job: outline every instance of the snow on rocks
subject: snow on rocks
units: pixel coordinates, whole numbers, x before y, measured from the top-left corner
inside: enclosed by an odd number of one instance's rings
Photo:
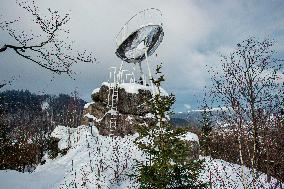
[[[91,119],[92,119],[96,121],[97,119],[97,118],[89,113],[88,113],[83,116]]]
[[[92,93],[93,94],[99,92],[100,88],[97,88],[93,90]]]
[[[125,120],[129,122],[130,122],[130,124],[134,123],[132,122],[133,118],[132,116],[128,115],[126,119]]]
[[[155,121],[155,117],[148,113],[152,112],[151,106],[148,102],[153,98],[151,88],[153,87],[138,84],[136,83],[126,83],[118,84],[118,95],[113,96],[114,90],[109,87],[115,85],[112,83],[104,82],[100,88],[96,93],[92,94],[92,100],[96,103],[92,104],[88,104],[88,107],[84,109],[83,116],[81,123],[83,125],[88,125],[90,120],[89,118],[93,118],[96,125],[99,130],[101,135],[114,135],[121,136],[135,133],[135,126],[144,122],[151,123]],[[117,127],[114,129],[110,129],[110,122],[115,119]],[[110,110],[112,105],[114,105],[113,109],[116,111]],[[131,116],[132,119],[129,119],[128,116]]]
[[[155,117],[155,115],[151,113],[147,113],[144,117],[145,118],[150,118],[154,119]]]
[[[189,132],[187,132],[187,133],[181,136],[180,138],[185,140],[188,141],[194,141],[199,143],[199,139],[197,135],[193,133]]]
[[[55,138],[60,139],[59,143],[58,144],[58,148],[61,150],[66,149],[72,144],[69,144],[69,142],[71,143],[71,140],[69,140],[70,135],[76,130],[73,129],[68,127],[62,126],[57,126],[51,134],[51,136]]]
[[[120,88],[123,89],[128,93],[134,94],[138,94],[139,92],[139,90],[143,90],[150,91],[155,93],[157,91],[157,87],[153,86],[148,86],[142,85],[138,83],[122,83],[117,85],[119,89]],[[168,93],[164,89],[160,87],[161,95],[164,96],[168,96]],[[102,86],[106,86],[108,87],[112,85],[113,86],[115,85],[112,83],[104,82],[103,81]],[[99,92],[96,88],[94,91]]]
[[[78,127],[79,134],[77,136],[80,138],[76,139],[76,131],[71,136],[72,143],[71,148],[66,155],[66,157],[72,157],[72,160],[69,159],[69,168],[63,179],[57,184],[61,188],[71,188],[75,186],[78,188],[134,188],[137,184],[133,183],[127,175],[129,173],[133,170],[134,160],[143,158],[142,154],[133,143],[135,136],[125,136],[124,138],[118,137],[104,137],[98,134],[96,127],[91,127],[82,126]]]
[[[58,145],[67,144],[69,139],[70,148],[66,155],[51,161],[44,165],[40,166],[37,170],[42,170],[50,165],[62,168],[60,165],[64,162],[65,166],[68,165],[65,173],[61,175],[62,178],[60,179],[55,188],[71,188],[76,186],[78,188],[114,188],[112,189],[121,188],[136,188],[137,184],[133,183],[126,174],[132,172],[135,159],[139,159],[143,158],[142,154],[133,143],[133,141],[137,136],[134,135],[122,137],[106,137],[99,135],[96,127],[81,126],[77,128],[69,130],[70,129],[59,125],[52,134],[53,136],[61,139]]]
[[[84,109],[88,108],[90,105],[96,103],[94,102],[88,102],[90,103],[86,103],[84,106]]]

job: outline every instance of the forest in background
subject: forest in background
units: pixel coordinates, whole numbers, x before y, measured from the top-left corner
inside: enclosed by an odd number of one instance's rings
[[[57,125],[67,125],[70,127],[76,127],[80,124],[83,107],[86,102],[78,97],[78,94],[75,92],[70,95],[65,94],[53,95],[42,95],[34,94],[27,90],[9,90],[0,93],[0,169],[14,169],[22,172],[31,171],[40,163],[42,163],[43,157],[46,153],[52,151],[52,148],[56,148],[54,141],[50,136],[51,133]]]

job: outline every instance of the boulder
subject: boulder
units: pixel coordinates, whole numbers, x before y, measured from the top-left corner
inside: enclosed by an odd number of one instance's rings
[[[152,122],[155,120],[148,116],[152,111],[150,107],[149,102],[152,97],[151,91],[149,87],[137,84],[133,84],[135,90],[130,91],[126,88],[122,86],[118,86],[117,112],[113,115],[111,114],[115,113],[110,111],[110,107],[108,107],[108,100],[112,95],[112,89],[110,93],[108,83],[104,83],[99,89],[94,90],[93,94],[91,95],[93,102],[87,104],[83,112],[84,117],[81,122],[82,125],[89,125],[90,118],[94,120],[94,124],[98,127],[100,134],[104,135],[108,135],[112,134],[122,136],[129,134],[133,134],[135,131],[135,125]],[[116,122],[116,128],[111,128],[110,120],[115,118]],[[141,86],[141,90],[139,87]]]

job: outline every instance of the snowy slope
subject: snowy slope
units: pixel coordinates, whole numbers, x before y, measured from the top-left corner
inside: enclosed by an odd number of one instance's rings
[[[258,173],[257,179],[253,179],[252,170],[246,167],[235,164],[229,163],[225,161],[218,159],[213,159],[209,157],[202,157],[205,161],[205,165],[204,170],[201,176],[202,180],[210,181],[212,184],[212,188],[216,188],[216,189],[220,188],[225,189],[229,188],[236,189],[245,189],[243,188],[250,189],[258,188],[265,189],[281,189],[284,187],[283,183],[278,182],[276,179],[272,178],[270,182],[267,182],[267,175],[262,173]],[[282,188],[281,185],[279,185],[282,184]]]
[[[104,137],[99,135],[96,127],[92,127],[92,134],[91,129],[85,126],[81,126],[77,128],[69,128],[62,126],[58,126],[51,135],[61,139],[59,143],[59,148],[63,149],[69,146],[70,148],[68,152],[65,156],[59,157],[53,160],[49,160],[43,165],[38,166],[36,170],[32,174],[24,173],[19,173],[15,171],[0,171],[0,188],[27,188],[31,189],[38,188],[50,189],[55,188],[76,188],[89,188],[136,188],[137,184],[133,184],[132,182],[126,174],[130,174],[133,169],[134,159],[141,159],[142,155],[133,144],[133,140],[136,136],[130,136],[122,138],[118,137],[114,138],[110,137]]]
[[[32,173],[19,173],[15,171],[0,171],[0,189],[34,189],[77,188],[87,188],[92,189],[99,188],[106,189],[108,188],[113,189],[138,188],[137,184],[126,175],[133,173],[133,166],[135,163],[135,159],[143,161],[143,155],[136,147],[133,142],[136,136],[127,136],[123,138],[119,137],[113,138],[99,135],[96,127],[92,127],[92,133],[90,128],[85,126],[81,126],[77,128],[69,128],[62,126],[58,126],[52,134],[55,137],[61,138],[58,146],[62,149],[70,147],[66,155],[52,160],[47,160],[46,164],[38,166],[36,170]],[[231,164],[221,160],[214,160],[206,158],[205,168],[200,179],[208,181],[210,178],[213,183],[212,188],[228,188],[228,186],[237,186],[231,188],[244,188],[242,182],[240,175],[241,167],[237,165]],[[262,175],[258,181],[267,189],[270,184],[265,184],[266,175]],[[245,168],[244,169],[248,184],[252,177],[249,169]],[[196,135],[190,133],[184,137],[190,140],[196,140]]]

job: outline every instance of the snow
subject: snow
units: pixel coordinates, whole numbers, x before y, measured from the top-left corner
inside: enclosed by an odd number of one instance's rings
[[[141,41],[137,46],[136,48],[133,48],[125,52],[125,56],[129,58],[135,57],[139,57],[144,55],[148,48],[147,47],[146,45],[145,47],[144,41]]]
[[[205,160],[205,164],[204,170],[201,175],[201,179],[207,181],[211,180],[212,188],[233,188],[237,189],[252,188],[261,188],[268,189],[273,188],[278,189],[283,188],[278,185],[282,184],[272,177],[271,182],[267,182],[267,175],[262,173],[258,173],[260,174],[258,178],[254,179],[252,172],[252,170],[246,167],[231,163],[218,159],[213,159],[209,157],[201,157]],[[253,186],[255,183],[255,187]],[[282,185],[283,187],[283,182]]]
[[[155,115],[151,113],[147,113],[144,117],[145,118],[155,118]]]
[[[49,103],[47,102],[43,102],[41,105],[42,110],[47,110],[49,107]]]
[[[51,134],[52,137],[56,138],[61,139],[58,144],[58,148],[61,150],[69,148],[72,145],[71,142],[74,143],[74,140],[70,139],[69,137],[73,135],[73,134],[76,130],[76,128],[71,128],[63,126],[57,126]]]
[[[86,103],[84,106],[84,109],[88,108],[89,106],[95,103],[96,102],[88,102],[90,103]]]
[[[118,111],[111,109],[107,111],[106,114],[114,115],[118,115]]]
[[[0,171],[0,188],[3,189],[49,189],[56,188],[54,185],[63,174],[64,176],[64,169],[53,169],[51,173],[50,170],[46,170],[46,172],[42,173],[43,172],[34,173],[36,172],[30,173],[22,173],[15,171],[11,170],[5,171]]]
[[[100,88],[97,88],[93,90],[92,93],[92,94],[97,93],[99,92]]]
[[[133,141],[138,135],[127,136],[123,138],[119,137],[106,137],[99,135],[96,127],[91,127],[81,126],[77,128],[69,128],[62,126],[58,126],[51,135],[60,139],[59,145],[61,149],[68,147],[69,149],[65,156],[60,156],[53,160],[49,160],[43,165],[39,165],[33,173],[29,174],[23,173],[19,173],[15,171],[0,171],[0,188],[9,188],[13,189],[18,188],[40,189],[73,188],[76,181],[77,188],[114,188],[137,188],[137,184],[132,181],[126,174],[131,172],[136,159],[141,160],[143,157],[141,151],[140,153],[133,143]],[[70,141],[68,146],[68,141]]]
[[[194,141],[199,142],[199,139],[197,135],[193,133],[189,132],[187,132],[187,133],[180,137],[180,138],[185,140],[188,141]]]
[[[202,109],[188,110],[188,112],[202,112],[206,111],[209,112],[220,111],[225,112],[223,111],[228,111],[232,109],[231,107],[215,107],[210,109],[208,108],[204,109],[206,110]]]
[[[102,121],[105,116],[109,114],[112,115],[117,115],[120,113],[118,111],[111,109],[107,111],[102,117],[98,118],[93,115],[89,113],[88,113],[83,116],[89,118],[93,119],[94,122],[98,123]]]
[[[153,88],[151,86],[147,86],[136,83],[120,83],[122,84],[118,84],[118,88],[126,89],[124,90],[128,93],[134,94],[138,94],[139,92],[139,90],[147,90],[152,92],[153,93],[152,89],[155,89],[154,90],[155,93],[157,91],[157,87],[153,87]],[[168,94],[164,89],[160,87],[161,95],[164,96],[168,96]],[[113,83],[103,82],[102,85],[109,87],[111,85],[113,86],[114,84]]]
[[[64,149],[68,148],[67,154],[63,156],[59,156],[53,160],[48,159],[44,165],[39,165],[33,173],[21,173],[14,171],[0,171],[0,188],[19,189],[55,189],[59,188],[63,189],[72,188],[83,188],[96,189],[98,188],[105,189],[109,188],[114,189],[139,188],[139,185],[129,178],[127,174],[134,173],[135,160],[144,161],[145,157],[133,142],[138,135],[130,135],[123,137],[100,136],[96,127],[80,126],[76,128],[69,128],[62,126],[57,126],[53,132],[52,136],[60,139],[59,145],[60,149]],[[245,167],[229,163],[222,160],[211,159],[210,157],[201,157],[205,162],[205,168],[202,172],[200,179],[207,181],[211,180],[214,183],[211,188],[235,188],[240,189],[244,188],[243,181],[240,176],[242,169],[246,177],[247,183],[251,182],[252,178],[251,170]],[[273,183],[265,183],[266,175],[261,175],[257,181],[266,188]],[[189,140],[194,140],[198,139],[196,135],[192,133],[187,133],[184,137]],[[275,183],[275,178],[271,181]]]
[[[152,36],[157,35],[158,27],[157,25],[148,25],[144,27],[140,27],[140,28],[137,33],[135,38],[127,46],[130,48],[126,48],[125,56],[129,59],[138,58],[144,55],[145,53],[145,51],[147,51],[149,47],[149,44],[154,44],[153,39],[155,38]]]
[[[129,114],[125,120],[129,122],[130,124],[134,123],[131,121],[133,120],[133,116],[132,118]]]
[[[113,112],[109,111],[105,113],[103,117],[99,118],[95,117],[95,116],[90,114],[90,113],[85,114],[84,117],[90,118],[94,120],[92,121],[98,123],[109,113],[111,113],[111,115],[117,115],[113,113],[115,112]]]
[[[89,113],[88,113],[83,116],[89,118],[90,118],[94,120],[97,120],[97,118]]]
[[[151,89],[147,86],[142,85],[135,83],[123,83],[119,85],[119,89],[120,88],[126,89],[124,90],[128,93],[134,93],[138,94],[138,91],[139,89],[144,90],[149,90]]]

